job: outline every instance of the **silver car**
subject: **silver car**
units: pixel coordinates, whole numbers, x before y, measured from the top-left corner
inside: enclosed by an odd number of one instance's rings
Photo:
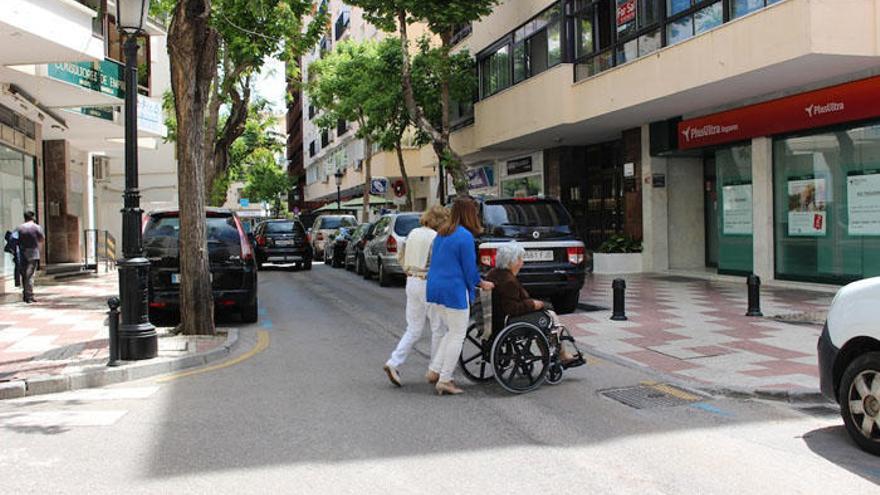
[[[377,275],[380,285],[384,287],[390,285],[392,277],[400,278],[406,276],[397,259],[398,250],[405,241],[409,233],[418,226],[421,213],[415,212],[382,215],[376,223],[371,233],[365,237],[366,241],[364,248],[364,278],[370,279],[373,274]]]
[[[314,259],[319,260],[324,260],[324,248],[330,239],[330,235],[335,232],[341,227],[354,227],[358,225],[356,218],[352,215],[344,215],[335,214],[331,215],[322,215],[317,217],[314,222],[310,233]]]

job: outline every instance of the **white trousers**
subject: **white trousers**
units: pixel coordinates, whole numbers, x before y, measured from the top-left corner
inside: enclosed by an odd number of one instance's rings
[[[407,327],[397,346],[392,353],[386,364],[395,368],[402,366],[415,344],[420,340],[425,328],[429,326],[432,332],[431,349],[431,358],[435,357],[440,340],[445,332],[440,328],[441,322],[439,318],[434,315],[436,305],[428,305],[426,298],[426,280],[416,277],[408,277],[406,284],[406,315]]]
[[[435,310],[435,314],[442,323],[442,330],[444,334],[432,358],[430,369],[439,373],[441,381],[446,382],[451,381],[461,353],[470,318],[470,309],[453,309],[441,305],[431,304]]]

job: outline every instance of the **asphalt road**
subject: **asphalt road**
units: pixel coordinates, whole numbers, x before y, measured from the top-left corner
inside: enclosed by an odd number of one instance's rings
[[[878,493],[880,460],[856,449],[846,437],[839,419],[826,407],[807,407],[746,399],[708,398],[679,406],[635,409],[600,395],[600,391],[652,381],[652,376],[594,358],[588,366],[570,370],[561,384],[515,397],[493,383],[473,385],[460,378],[465,395],[437,397],[422,379],[427,363],[427,338],[402,369],[403,389],[391,387],[381,368],[403,328],[403,287],[381,288],[350,273],[316,264],[311,272],[276,270],[260,273],[261,323],[241,329],[245,341],[237,353],[250,358],[231,366],[189,376],[131,382],[111,388],[0,402],[0,493],[491,493],[514,492],[559,493]],[[268,349],[251,356],[262,331],[269,339]]]

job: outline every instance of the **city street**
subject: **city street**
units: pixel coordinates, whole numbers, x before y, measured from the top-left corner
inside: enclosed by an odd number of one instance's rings
[[[519,396],[507,393],[493,382],[476,385],[458,376],[465,395],[438,397],[423,378],[427,363],[427,335],[401,370],[404,388],[393,388],[381,368],[404,328],[404,292],[401,285],[385,288],[348,272],[316,263],[310,272],[277,267],[259,273],[260,322],[240,327],[242,343],[231,358],[204,368],[108,387],[0,401],[0,493],[17,493],[499,493],[503,492],[600,493],[871,493],[880,481],[880,461],[856,448],[846,434],[836,409],[827,404],[792,404],[745,398],[699,396],[699,391],[666,387],[650,374],[591,356],[588,366],[568,370],[562,383]],[[680,405],[635,409],[602,395],[602,391],[640,385],[681,398]]]

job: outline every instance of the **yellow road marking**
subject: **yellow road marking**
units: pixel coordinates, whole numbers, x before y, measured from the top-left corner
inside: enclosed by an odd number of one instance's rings
[[[269,333],[264,330],[257,331],[257,343],[251,350],[233,359],[214,365],[189,371],[186,371],[170,375],[156,380],[156,382],[161,383],[167,382],[191,376],[214,371],[236,365],[252,357],[268,348],[270,341]]]
[[[688,393],[678,388],[663,384],[658,384],[654,385],[651,385],[651,388],[682,400],[690,402],[694,402],[702,400],[702,398],[698,396]]]

